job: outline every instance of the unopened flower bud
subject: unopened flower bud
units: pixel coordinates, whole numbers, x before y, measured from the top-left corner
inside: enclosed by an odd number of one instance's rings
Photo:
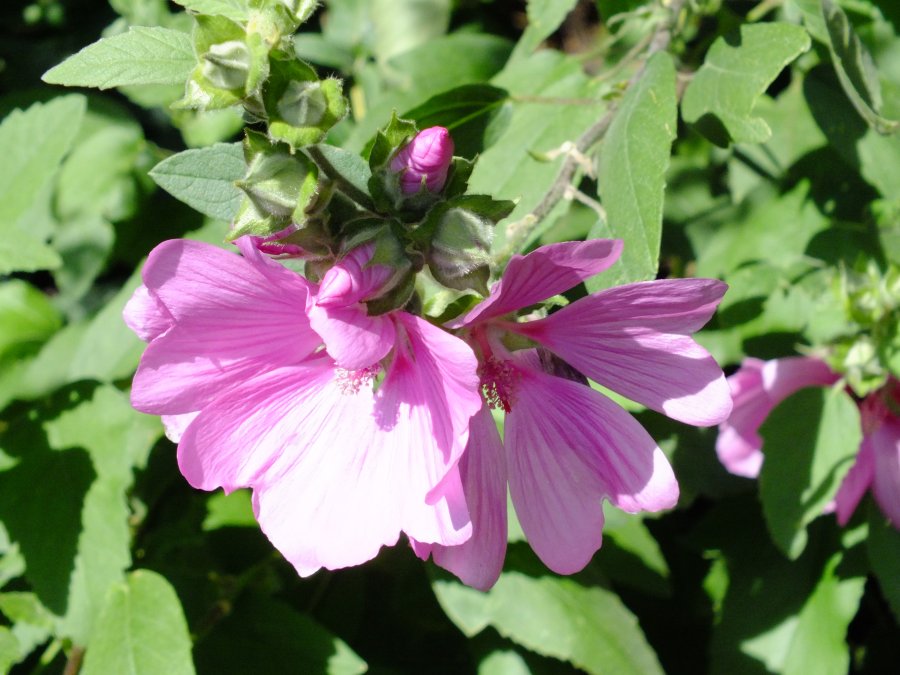
[[[202,74],[215,87],[232,90],[243,88],[247,80],[251,57],[247,46],[244,42],[236,40],[212,45],[203,57]]]
[[[431,127],[420,132],[392,158],[390,165],[391,170],[400,174],[400,183],[402,192],[407,195],[419,192],[423,183],[429,192],[439,192],[444,186],[454,150],[454,145],[448,130],[443,127]]]

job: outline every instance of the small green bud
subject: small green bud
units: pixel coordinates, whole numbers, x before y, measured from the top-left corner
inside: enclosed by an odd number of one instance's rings
[[[281,119],[286,123],[296,127],[306,127],[319,125],[327,111],[328,103],[320,82],[296,81],[290,81],[276,106]]]
[[[487,283],[490,277],[491,248],[494,224],[484,217],[474,212],[459,207],[448,209],[437,224],[427,255],[428,264],[436,280],[447,287],[459,290],[474,290],[484,296],[488,295]]]
[[[241,41],[236,40],[212,45],[207,53],[203,54],[202,74],[213,86],[223,89],[243,89],[246,83],[250,67],[250,52],[246,44]]]

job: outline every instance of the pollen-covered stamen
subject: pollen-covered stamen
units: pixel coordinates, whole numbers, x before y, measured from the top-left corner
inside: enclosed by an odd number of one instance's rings
[[[370,386],[381,371],[381,365],[377,363],[361,369],[353,370],[348,370],[341,368],[335,368],[335,378],[340,391],[344,394],[357,394],[361,388]]]
[[[510,412],[515,401],[515,395],[520,375],[519,371],[508,362],[491,356],[479,366],[478,372],[484,397],[489,407],[494,408],[502,408],[506,413]]]

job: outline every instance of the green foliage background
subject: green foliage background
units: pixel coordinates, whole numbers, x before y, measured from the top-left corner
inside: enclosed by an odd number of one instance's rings
[[[900,537],[868,497],[845,529],[823,513],[860,445],[857,407],[845,391],[807,391],[787,400],[763,427],[767,458],[760,482],[729,476],[713,453],[716,430],[688,428],[636,407],[636,414],[670,456],[683,488],[679,508],[657,517],[630,516],[608,508],[604,546],[585,571],[566,579],[553,575],[536,560],[513,522],[505,572],[488,594],[468,589],[400,544],[363,567],[299,578],[257,530],[246,493],[208,494],[192,490],[177,472],[174,449],[158,420],[131,409],[127,389],[144,345],[122,324],[121,310],[139,282],[139,264],[156,242],[182,236],[223,245],[241,196],[233,182],[244,174],[238,139],[244,123],[235,106],[205,111],[173,108],[196,64],[190,11],[241,19],[248,9],[243,0],[41,0],[0,7],[0,157],[0,672],[139,675],[189,673],[627,673],[888,673],[900,659]],[[884,376],[847,355],[868,324],[847,315],[838,287],[846,271],[883,275],[900,261],[900,7],[895,0],[648,1],[328,0],[292,40],[297,56],[344,80],[351,114],[329,132],[327,143],[358,153],[395,112],[425,125],[450,126],[460,155],[477,159],[469,191],[518,202],[498,228],[494,248],[498,259],[552,241],[613,236],[626,241],[622,263],[590,283],[587,290],[658,276],[711,276],[731,285],[718,314],[699,339],[725,367],[746,357],[773,358],[825,343],[848,345],[841,362],[858,392]]]

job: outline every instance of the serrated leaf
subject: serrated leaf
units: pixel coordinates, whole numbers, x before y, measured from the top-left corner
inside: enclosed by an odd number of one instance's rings
[[[590,231],[589,238],[619,238],[625,240],[622,256],[609,273],[587,282],[591,292],[614,285],[654,279],[658,269],[665,184],[672,142],[676,135],[677,113],[674,64],[668,54],[661,52],[651,58],[641,79],[629,89],[607,132],[600,152],[598,172],[598,191],[607,216],[606,222],[601,221]]]
[[[88,46],[45,73],[42,78],[46,83],[73,86],[97,87],[103,89],[127,85],[162,84],[179,84],[187,80],[196,64],[196,60],[190,36],[180,31],[159,27],[147,27],[133,26],[128,32],[100,40]]]
[[[822,514],[823,509],[833,498],[857,454],[862,437],[858,407],[843,389],[807,388],[791,396],[773,410],[760,429],[765,457],[760,475],[760,497],[768,527],[777,546],[793,560],[804,551],[807,539],[806,526]]]
[[[893,133],[900,128],[900,121],[890,120],[882,116],[879,112],[882,104],[880,84],[875,66],[870,55],[856,34],[843,10],[832,0],[822,0],[821,9],[828,35],[828,43],[834,67],[842,87],[848,98],[866,123],[879,133],[885,135]]]
[[[206,148],[188,150],[169,157],[158,164],[150,171],[150,175],[157,184],[178,199],[200,212],[211,217],[230,222],[236,214],[242,197],[241,192],[233,183],[242,178],[246,170],[241,143],[219,143]]]
[[[177,4],[198,14],[213,15],[223,16],[235,21],[243,21],[248,18],[249,12],[246,0],[172,0]]]
[[[187,675],[195,672],[191,658],[191,643],[184,615],[178,598],[173,588],[161,575],[148,570],[137,570],[129,575],[126,582],[115,585],[107,597],[94,635],[87,646],[83,670],[84,675],[106,675],[112,673],[119,675]]]
[[[536,576],[509,569],[503,573],[495,586],[486,593],[471,589],[454,580],[435,580],[433,586],[439,601],[449,617],[468,636],[474,636],[490,625],[503,636],[539,654],[567,661],[589,673],[631,673],[643,675],[663,673],[655,654],[647,642],[635,618],[611,591],[595,586],[583,586],[573,579],[550,576]]]
[[[714,143],[724,147],[730,142],[761,143],[771,137],[771,130],[763,119],[752,115],[755,101],[775,79],[784,67],[810,47],[809,34],[801,27],[785,23],[743,24],[738,35],[717,38],[707,54],[704,63],[694,76],[684,93],[682,101],[682,114],[686,122],[693,124]]]

